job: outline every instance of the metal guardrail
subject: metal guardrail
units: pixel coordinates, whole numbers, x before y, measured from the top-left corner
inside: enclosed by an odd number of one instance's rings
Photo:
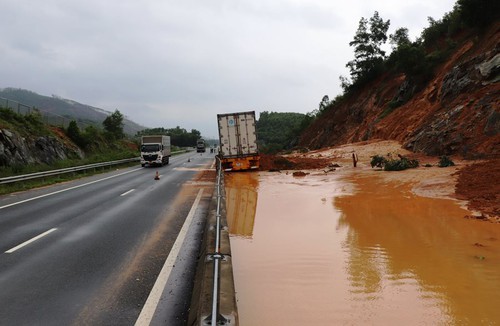
[[[226,197],[224,185],[224,172],[221,167],[221,161],[216,156],[216,183],[210,203],[201,251],[195,279],[188,321],[187,325],[208,326],[234,326],[239,325],[231,250],[227,216]]]
[[[13,183],[23,181],[39,178],[68,173],[70,173],[97,168],[110,166],[132,162],[139,161],[139,157],[134,158],[113,161],[97,163],[67,168],[48,171],[34,173],[23,175],[15,176],[0,178],[0,185],[3,184]]]
[[[220,238],[221,224],[220,222],[221,216],[220,212],[221,208],[221,200],[222,196],[221,192],[222,182],[222,169],[221,162],[220,158],[216,156],[217,168],[217,196],[216,217],[215,240],[214,253],[212,257],[214,260],[213,285],[212,290],[212,302],[211,325],[218,325],[220,321],[224,322],[224,317],[219,314],[219,296],[220,288],[219,281],[220,265],[220,261],[223,257],[220,252]]]

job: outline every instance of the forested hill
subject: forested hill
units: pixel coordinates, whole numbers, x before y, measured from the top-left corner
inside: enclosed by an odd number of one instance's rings
[[[67,99],[54,95],[52,97],[44,96],[28,90],[11,88],[0,89],[0,97],[19,102],[30,107],[32,107],[73,120],[84,125],[99,125],[112,113],[102,109],[79,103],[75,101]],[[124,125],[124,131],[126,134],[133,135],[139,131],[145,129],[145,127],[125,118],[123,121]],[[5,105],[4,101],[0,101],[0,104]]]
[[[398,140],[409,150],[435,155],[460,154],[467,158],[490,157],[500,157],[500,2],[487,0],[458,0],[454,8],[441,19],[429,19],[429,25],[417,40],[410,40],[407,29],[401,26],[393,35],[387,35],[390,22],[385,20],[376,12],[370,19],[362,18],[350,44],[354,51],[354,59],[346,64],[350,71],[350,76],[340,78],[344,92],[331,101],[326,96],[320,105],[320,110],[314,114],[315,121],[301,134],[300,145],[312,149],[375,139],[387,139]],[[388,40],[394,48],[388,56],[382,49],[382,45]]]
[[[257,137],[259,144],[259,149],[264,152],[275,152],[290,148],[297,144],[300,131],[304,129],[305,125],[309,122],[308,118],[305,114],[286,112],[287,113],[262,111],[260,114],[256,124]]]

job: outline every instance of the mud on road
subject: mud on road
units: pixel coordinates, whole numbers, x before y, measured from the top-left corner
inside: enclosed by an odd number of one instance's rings
[[[500,223],[500,185],[498,181],[500,177],[500,159],[496,158],[482,161],[476,161],[464,160],[459,157],[451,157],[456,166],[443,168],[438,168],[439,157],[427,156],[410,152],[402,148],[400,143],[393,141],[384,141],[376,140],[322,149],[305,153],[294,153],[286,155],[261,155],[261,170],[268,171],[303,170],[319,170],[325,173],[335,173],[347,175],[375,173],[388,181],[392,180],[404,183],[412,183],[414,192],[423,196],[438,198],[450,198],[463,201],[465,205],[472,213],[465,218],[479,219],[496,223]],[[371,157],[375,155],[387,155],[388,153],[400,154],[412,159],[418,159],[420,163],[419,168],[393,172],[381,172],[370,167]],[[353,167],[352,155],[354,154],[358,157],[357,168]]]

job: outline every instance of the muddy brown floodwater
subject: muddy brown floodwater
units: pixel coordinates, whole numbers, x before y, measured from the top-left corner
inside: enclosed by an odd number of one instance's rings
[[[500,325],[500,227],[496,224],[464,219],[468,212],[461,208],[457,201],[416,196],[410,185],[363,174],[346,177],[339,174],[312,173],[300,178],[284,173],[257,172],[225,174],[228,213],[240,325],[244,326],[261,325]]]

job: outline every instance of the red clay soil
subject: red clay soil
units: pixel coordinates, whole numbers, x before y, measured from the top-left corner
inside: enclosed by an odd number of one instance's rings
[[[483,214],[482,218],[499,219],[500,215],[500,185],[499,181],[500,171],[500,159],[495,159],[473,164],[458,171],[458,182],[456,186],[456,194],[458,198],[469,201],[468,208],[479,211]]]
[[[260,170],[265,171],[289,170],[312,169],[320,169],[327,167],[331,163],[331,159],[321,158],[295,157],[285,157],[276,155],[260,154]]]
[[[500,222],[500,185],[499,181],[500,171],[500,159],[491,159],[491,160],[475,163],[461,169],[458,173],[458,181],[455,191],[457,198],[468,201],[468,208],[479,212],[483,215],[475,218],[488,220],[492,222]],[[324,169],[332,162],[331,159],[321,158],[289,157],[261,154],[260,169],[264,171],[293,170]]]
[[[216,171],[214,170],[202,170],[195,176],[194,180],[197,182],[214,182],[216,179]]]
[[[500,21],[478,37],[462,35],[457,36],[455,50],[446,60],[436,68],[434,78],[413,95],[406,103],[386,115],[395,100],[405,89],[405,76],[386,73],[324,112],[320,119],[316,119],[301,136],[298,146],[313,149],[311,150],[375,139],[396,140],[402,143],[406,149],[416,152],[422,152],[432,156],[459,154],[469,159],[482,158],[495,158],[500,156],[498,125],[498,108],[500,104],[500,82],[494,80],[499,77],[494,72],[491,80],[482,80],[476,65],[493,59],[499,52]],[[478,79],[462,89],[450,90],[451,85],[455,85],[459,77],[465,80],[473,75],[475,70]],[[463,74],[458,77],[453,77],[456,73]]]

